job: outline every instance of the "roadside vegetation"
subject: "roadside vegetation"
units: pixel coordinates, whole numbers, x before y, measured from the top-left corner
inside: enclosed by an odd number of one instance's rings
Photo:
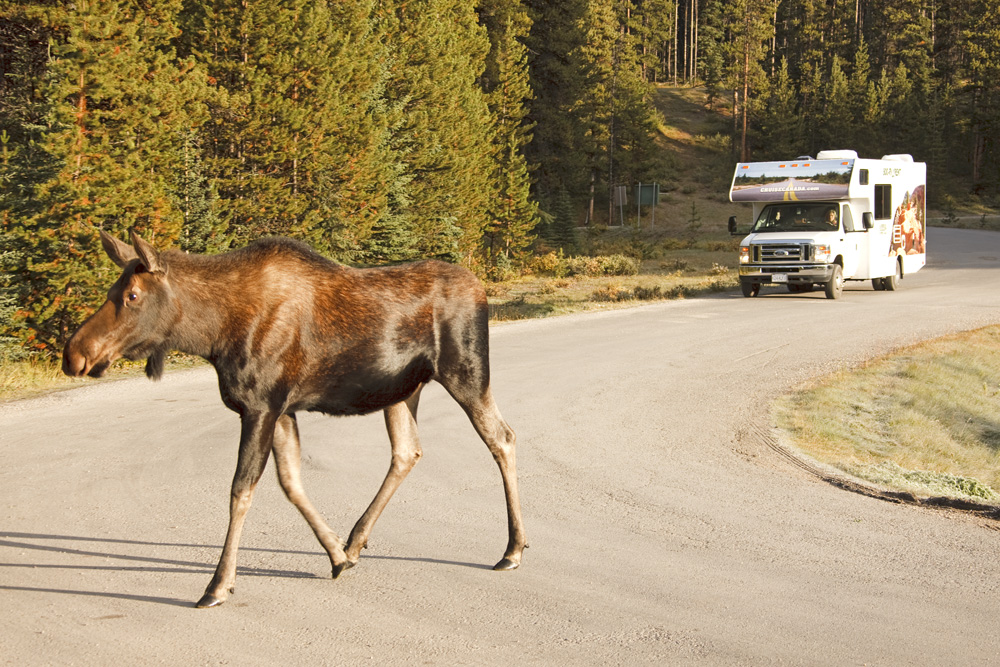
[[[932,340],[874,360],[858,368],[848,369],[817,380],[777,401],[775,408],[777,422],[792,446],[824,464],[871,483],[925,497],[940,496],[998,503],[1000,499],[1000,325]]]

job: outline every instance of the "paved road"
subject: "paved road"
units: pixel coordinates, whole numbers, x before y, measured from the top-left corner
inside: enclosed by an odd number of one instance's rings
[[[236,594],[218,609],[193,610],[214,568],[224,534],[239,422],[220,403],[210,369],[171,373],[159,384],[138,380],[94,385],[0,408],[0,660],[8,664],[516,664],[770,664],[983,665],[1000,661],[996,611],[1000,600],[1000,533],[996,524],[957,513],[894,504],[839,490],[809,475],[766,446],[768,401],[808,378],[918,340],[1000,321],[1000,235],[976,231],[930,229],[930,265],[891,294],[849,284],[841,301],[769,290],[754,300],[732,295],[657,304],[630,310],[498,326],[494,330],[495,391],[504,414],[517,431],[524,511],[531,543],[519,571],[492,573],[506,540],[500,475],[458,407],[435,385],[425,391],[420,410],[425,456],[387,507],[358,566],[332,582],[326,557],[269,472],[258,490],[244,536]],[[310,414],[302,419],[306,489],[335,529],[346,534],[373,494],[388,464],[388,442],[379,416],[339,420]]]

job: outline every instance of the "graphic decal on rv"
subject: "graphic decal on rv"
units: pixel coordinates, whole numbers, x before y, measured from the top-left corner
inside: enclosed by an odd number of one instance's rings
[[[730,192],[731,201],[794,201],[847,198],[854,160],[819,160],[805,159],[795,161],[742,163],[738,164]]]
[[[889,256],[921,254],[925,252],[925,235],[926,231],[925,212],[924,185],[916,187],[912,193],[907,193],[896,210],[893,219],[893,229],[889,252]]]

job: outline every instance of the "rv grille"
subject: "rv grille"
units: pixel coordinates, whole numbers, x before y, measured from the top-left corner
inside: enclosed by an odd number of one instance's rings
[[[799,262],[808,260],[808,245],[793,243],[781,243],[779,244],[758,244],[753,246],[752,262],[768,263]]]

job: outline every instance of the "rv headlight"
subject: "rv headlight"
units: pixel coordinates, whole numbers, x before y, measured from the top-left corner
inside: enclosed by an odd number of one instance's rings
[[[739,260],[740,264],[748,264],[750,261],[750,246],[741,246],[740,251]]]
[[[831,245],[819,244],[814,246],[814,261],[828,263],[831,258]]]

